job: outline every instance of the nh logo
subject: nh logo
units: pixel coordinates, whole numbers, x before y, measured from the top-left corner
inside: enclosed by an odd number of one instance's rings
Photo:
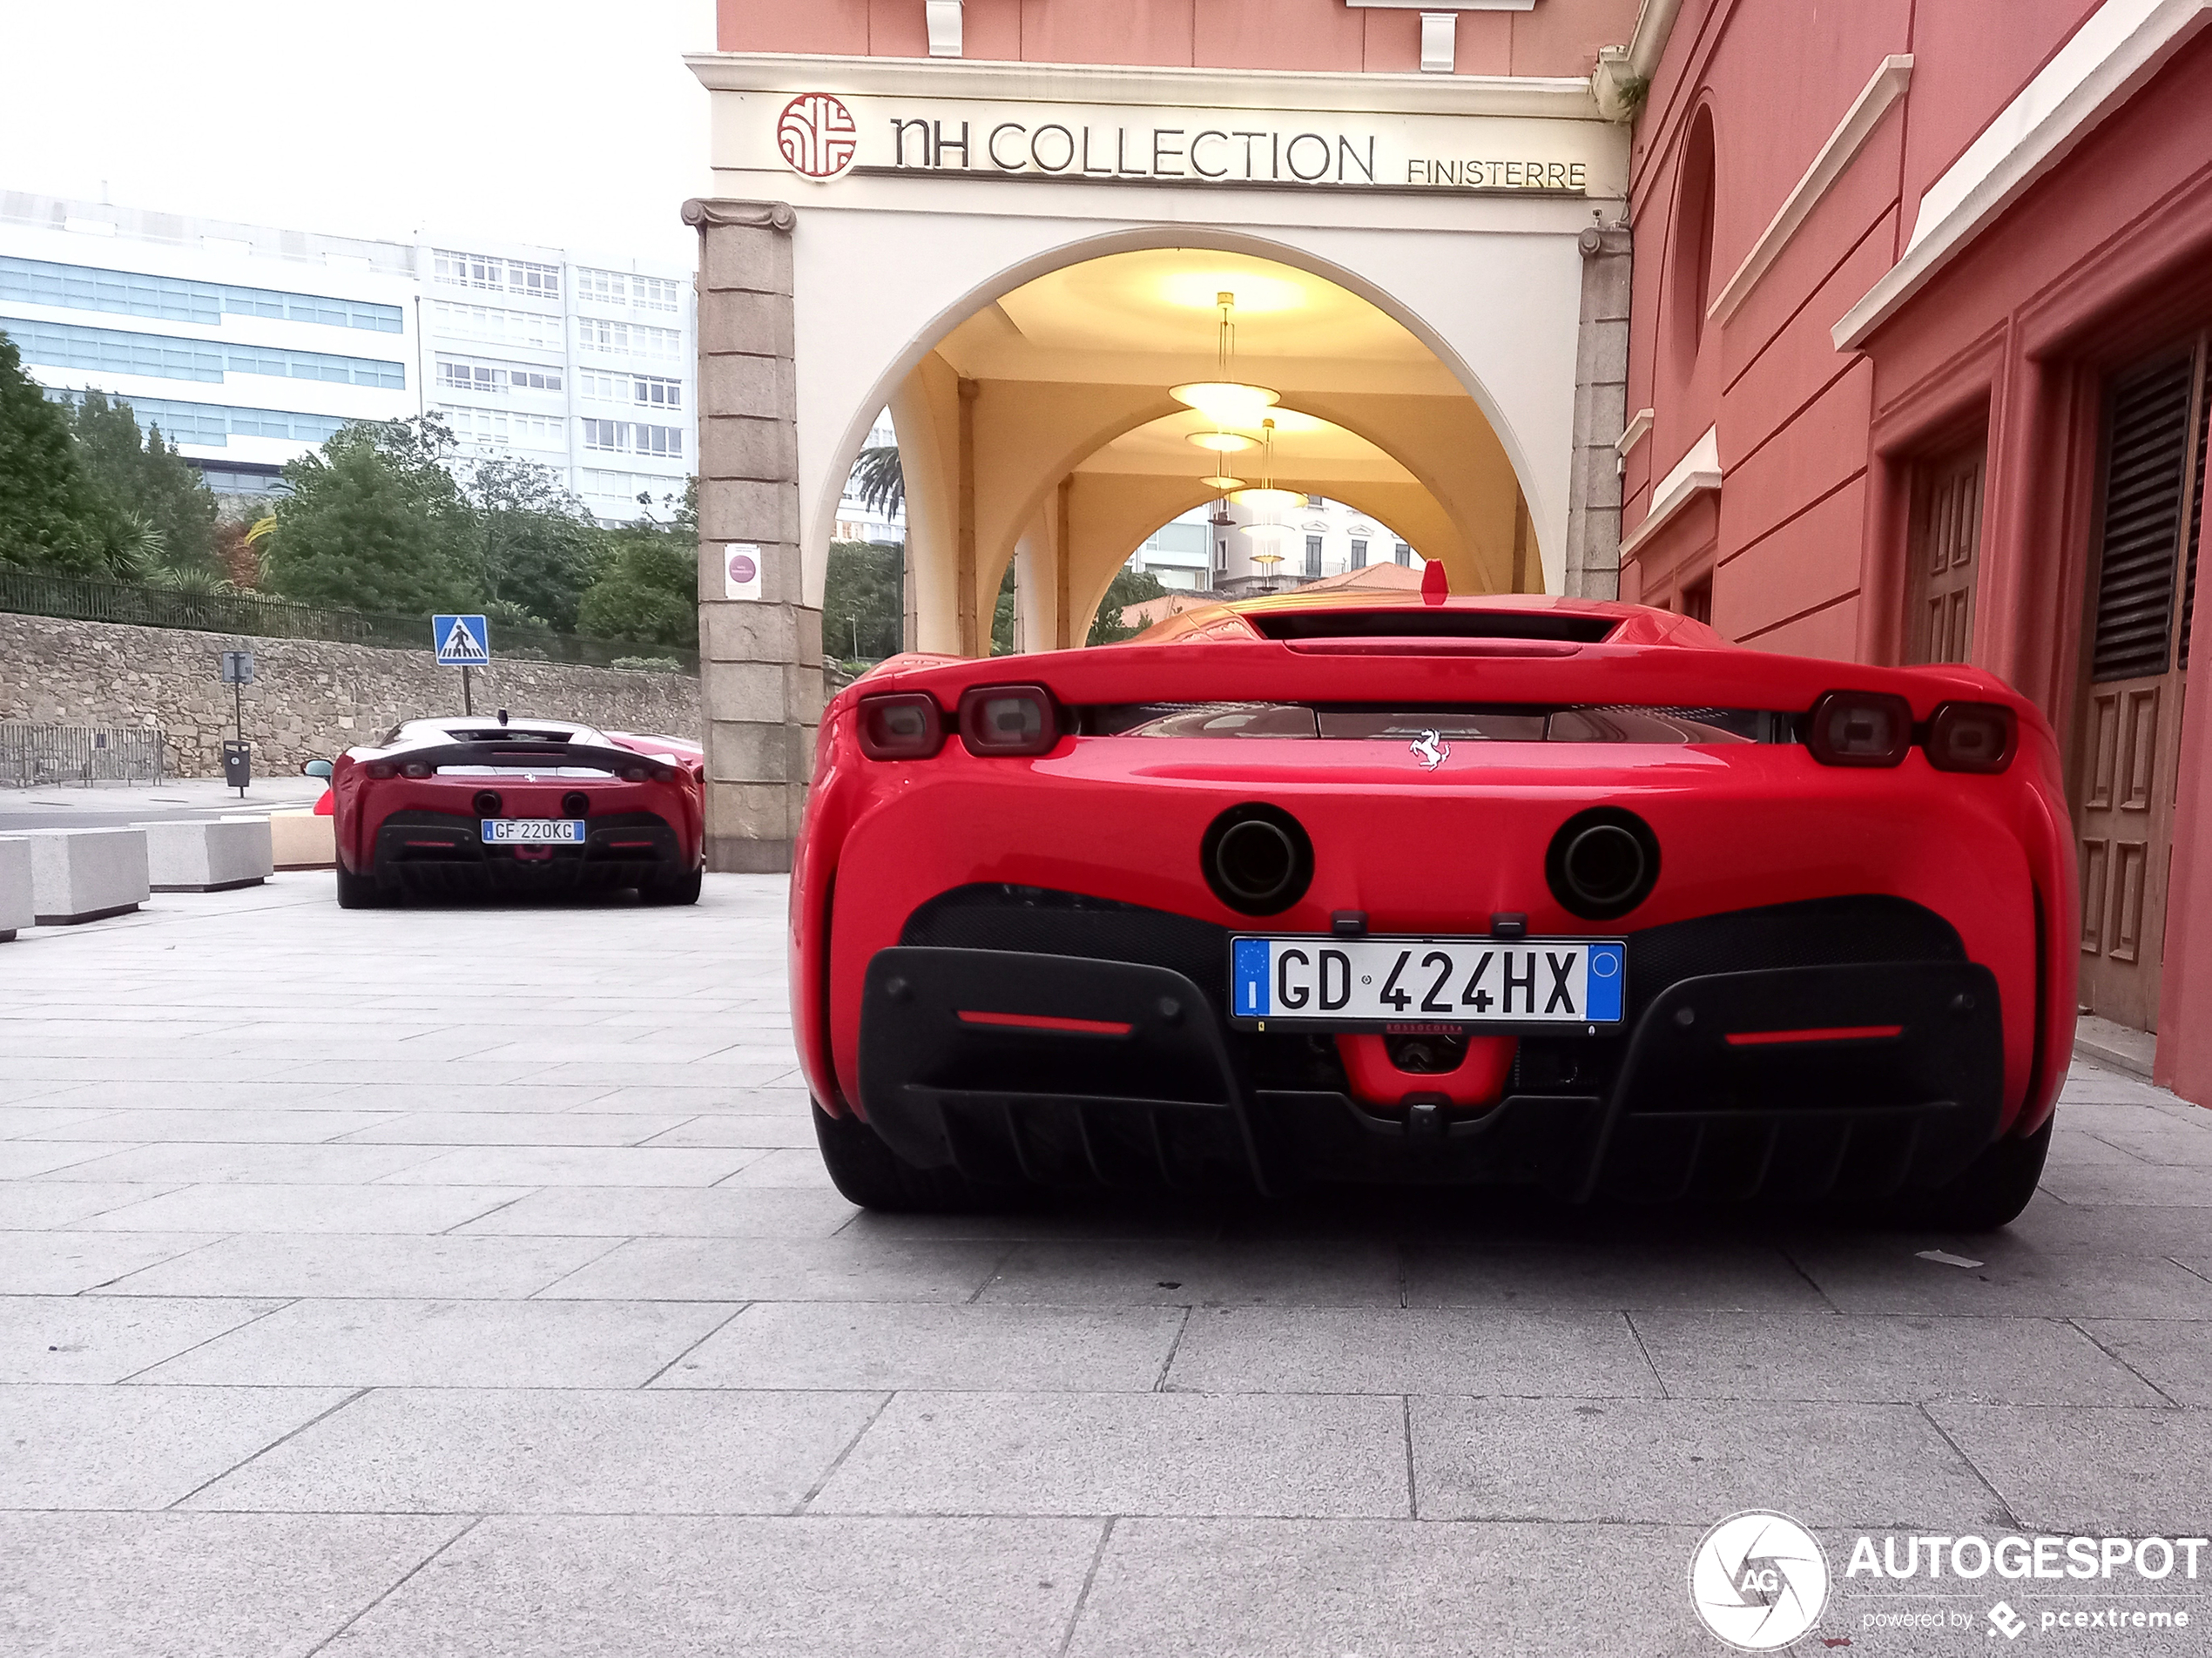
[[[484,615],[442,615],[434,617],[434,645],[440,665],[480,666],[489,664],[488,628]]]

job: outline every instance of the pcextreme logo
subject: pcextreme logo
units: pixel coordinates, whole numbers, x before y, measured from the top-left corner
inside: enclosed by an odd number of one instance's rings
[[[1693,1553],[1689,1574],[1690,1598],[1699,1617],[1712,1634],[1743,1651],[1777,1651],[1798,1640],[1816,1625],[1829,1594],[1829,1567],[1820,1546],[1805,1528],[1787,1516],[1764,1511],[1745,1511],[1725,1518],[1709,1531]]]

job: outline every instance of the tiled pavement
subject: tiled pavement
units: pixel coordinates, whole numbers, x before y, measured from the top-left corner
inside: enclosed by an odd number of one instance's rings
[[[1317,1655],[1719,1652],[1691,1619],[1684,1578],[1695,1540],[1731,1510],[1771,1506],[1815,1528],[1839,1577],[1819,1634],[1878,1653],[1989,1649],[1987,1583],[1876,1586],[1841,1574],[1856,1532],[2212,1531],[2212,1115],[2114,1073],[2076,1071],[2044,1193],[2007,1236],[1902,1236],[1786,1218],[1574,1212],[1488,1194],[1201,1209],[1091,1207],[961,1220],[858,1215],[822,1179],[788,1047],[779,882],[717,877],[700,907],[338,912],[324,877],[294,875],[244,893],[161,897],[138,916],[0,945],[0,1649],[12,1655]],[[2202,1582],[2157,1585],[2194,1626],[2158,1638],[2084,1634],[2068,1651],[2212,1649],[2212,1558]],[[1973,1627],[1943,1637],[1866,1628],[1870,1609],[1962,1607]],[[2031,1620],[2081,1585],[2001,1585]]]

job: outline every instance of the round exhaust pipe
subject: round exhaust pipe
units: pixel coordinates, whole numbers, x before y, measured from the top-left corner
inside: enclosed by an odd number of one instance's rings
[[[496,791],[487,789],[476,792],[472,799],[472,805],[479,818],[496,818],[501,815],[502,805],[502,797]]]
[[[583,791],[570,791],[563,794],[561,804],[563,814],[570,818],[583,818],[589,815],[590,801],[590,796]]]
[[[1619,808],[1602,807],[1587,810],[1569,819],[1554,835],[1548,850],[1546,875],[1552,894],[1568,912],[1585,920],[1605,920],[1624,915],[1642,903],[1656,885],[1661,863],[1656,836],[1639,816]]]
[[[1211,890],[1227,907],[1244,914],[1266,915],[1288,908],[1305,895],[1313,875],[1313,853],[1309,837],[1291,813],[1267,803],[1247,803],[1222,812],[1209,827],[1200,845],[1202,872]]]

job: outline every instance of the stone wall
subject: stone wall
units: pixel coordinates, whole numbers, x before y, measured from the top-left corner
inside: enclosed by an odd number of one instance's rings
[[[437,666],[429,650],[407,651],[318,641],[243,638],[212,633],[0,614],[0,720],[77,725],[159,726],[166,733],[167,772],[179,777],[220,775],[221,743],[233,735],[233,692],[220,679],[221,651],[246,648],[255,656],[257,682],[243,690],[244,729],[259,775],[293,772],[302,762],[374,740],[399,719],[462,711],[460,671]],[[678,673],[620,671],[519,660],[499,661],[474,674],[475,709],[484,713],[503,705],[519,716],[575,718],[606,729],[698,739],[701,728],[700,681]]]

